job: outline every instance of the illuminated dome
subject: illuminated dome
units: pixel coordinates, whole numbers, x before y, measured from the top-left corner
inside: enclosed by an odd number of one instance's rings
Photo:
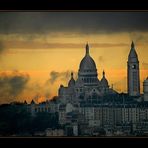
[[[80,81],[86,86],[97,86],[99,82],[98,78],[97,77],[98,74],[97,73],[96,65],[94,61],[90,55],[89,52],[89,46],[90,45],[86,44],[86,53],[83,59],[81,60],[79,68],[78,77],[77,83],[80,83]]]
[[[85,74],[89,73],[92,74],[96,74],[97,76],[97,71],[95,62],[94,61],[90,55],[89,54],[89,46],[87,43],[86,48],[86,53],[85,57],[81,60],[79,68],[79,72],[84,74],[85,72]]]

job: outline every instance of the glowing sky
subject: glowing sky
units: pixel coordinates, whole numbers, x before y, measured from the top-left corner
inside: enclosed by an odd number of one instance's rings
[[[51,98],[55,95],[57,95],[59,85],[62,84],[66,85],[70,77],[70,72],[73,71],[75,75],[74,76],[76,79],[80,62],[85,54],[85,44],[88,42],[90,46],[90,55],[92,56],[96,63],[98,71],[98,75],[99,81],[102,77],[102,71],[105,70],[107,78],[111,87],[112,83],[115,90],[122,92],[126,92],[127,86],[126,87],[127,69],[126,71],[128,53],[129,53],[132,39],[135,43],[136,51],[137,51],[140,63],[141,93],[143,90],[142,84],[144,79],[148,76],[148,12],[0,12],[0,84],[2,89],[0,91],[0,103],[13,101],[16,100],[26,100],[29,102],[33,97],[37,101],[41,101],[44,97]]]

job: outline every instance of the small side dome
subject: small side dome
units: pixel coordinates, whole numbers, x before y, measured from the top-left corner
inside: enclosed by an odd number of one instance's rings
[[[64,87],[61,83],[60,88]]]
[[[73,77],[73,71],[71,74],[71,78],[68,84],[69,87],[71,87],[75,86],[75,81]]]
[[[105,77],[105,72],[103,70],[103,76],[101,80],[101,85],[104,87],[108,87],[109,86],[108,83],[107,79]]]

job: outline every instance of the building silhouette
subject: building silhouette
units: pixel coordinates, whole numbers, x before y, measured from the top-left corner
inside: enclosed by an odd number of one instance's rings
[[[58,119],[61,126],[65,128],[64,130],[67,136],[73,134],[74,136],[81,135],[87,135],[89,136],[98,135],[102,129],[108,133],[105,135],[115,134],[120,135],[122,132],[122,135],[126,134],[127,135],[144,132],[148,132],[148,79],[147,77],[143,83],[144,95],[140,94],[140,89],[139,66],[138,56],[136,52],[134,44],[132,41],[130,53],[128,57],[127,68],[128,94],[124,93],[119,93],[114,90],[110,87],[107,79],[103,69],[101,80],[99,80],[96,66],[94,59],[90,56],[89,50],[89,46],[87,43],[86,45],[84,58],[81,61],[79,67],[77,80],[75,80],[73,76],[73,72],[71,73],[71,77],[66,87],[61,84],[58,91],[58,95],[56,100],[47,101],[37,104],[33,100],[29,106],[28,104],[28,109],[34,117],[38,112],[58,113]],[[48,135],[52,134],[54,132],[49,130]],[[59,134],[59,131],[56,131],[56,134]]]
[[[127,69],[127,76],[128,92],[129,96],[140,96],[140,83],[139,68],[139,63],[138,56],[136,52],[134,42],[132,42],[131,47],[131,48],[130,52],[128,56]]]
[[[90,55],[89,50],[89,46],[90,45],[86,44],[85,55],[83,59],[81,61],[79,66],[78,75],[78,79],[76,80],[74,80],[73,75],[73,73],[71,73],[71,79],[70,79],[67,87],[65,87],[62,85],[60,85],[59,91],[58,95],[62,102],[78,102],[82,101],[87,102],[87,101],[91,102],[95,101],[99,101],[99,100],[103,95],[116,94],[117,92],[111,88],[109,86],[108,81],[105,76],[105,71],[103,70],[102,76],[101,80],[98,79],[98,75],[96,66],[95,62],[91,56]]]
[[[144,98],[144,101],[148,101],[148,77],[144,80],[143,85]]]

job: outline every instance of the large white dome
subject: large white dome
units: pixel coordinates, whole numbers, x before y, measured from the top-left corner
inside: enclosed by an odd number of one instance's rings
[[[89,47],[87,43],[86,48],[86,54],[83,59],[82,59],[80,63],[79,70],[80,73],[83,73],[88,74],[86,73],[92,74],[90,73],[95,74],[97,75],[97,71],[95,62],[94,61],[90,55],[89,52]]]
[[[81,80],[85,86],[88,85],[94,86],[98,85],[99,81],[97,77],[98,74],[97,73],[96,65],[93,59],[92,58],[89,54],[89,47],[87,43],[86,48],[86,53],[83,59],[81,60],[79,68],[78,76],[77,85],[81,82],[78,82]]]
[[[86,71],[88,70],[92,71],[96,70],[96,65],[93,59],[88,55],[86,55],[82,60],[80,64],[80,71]]]

